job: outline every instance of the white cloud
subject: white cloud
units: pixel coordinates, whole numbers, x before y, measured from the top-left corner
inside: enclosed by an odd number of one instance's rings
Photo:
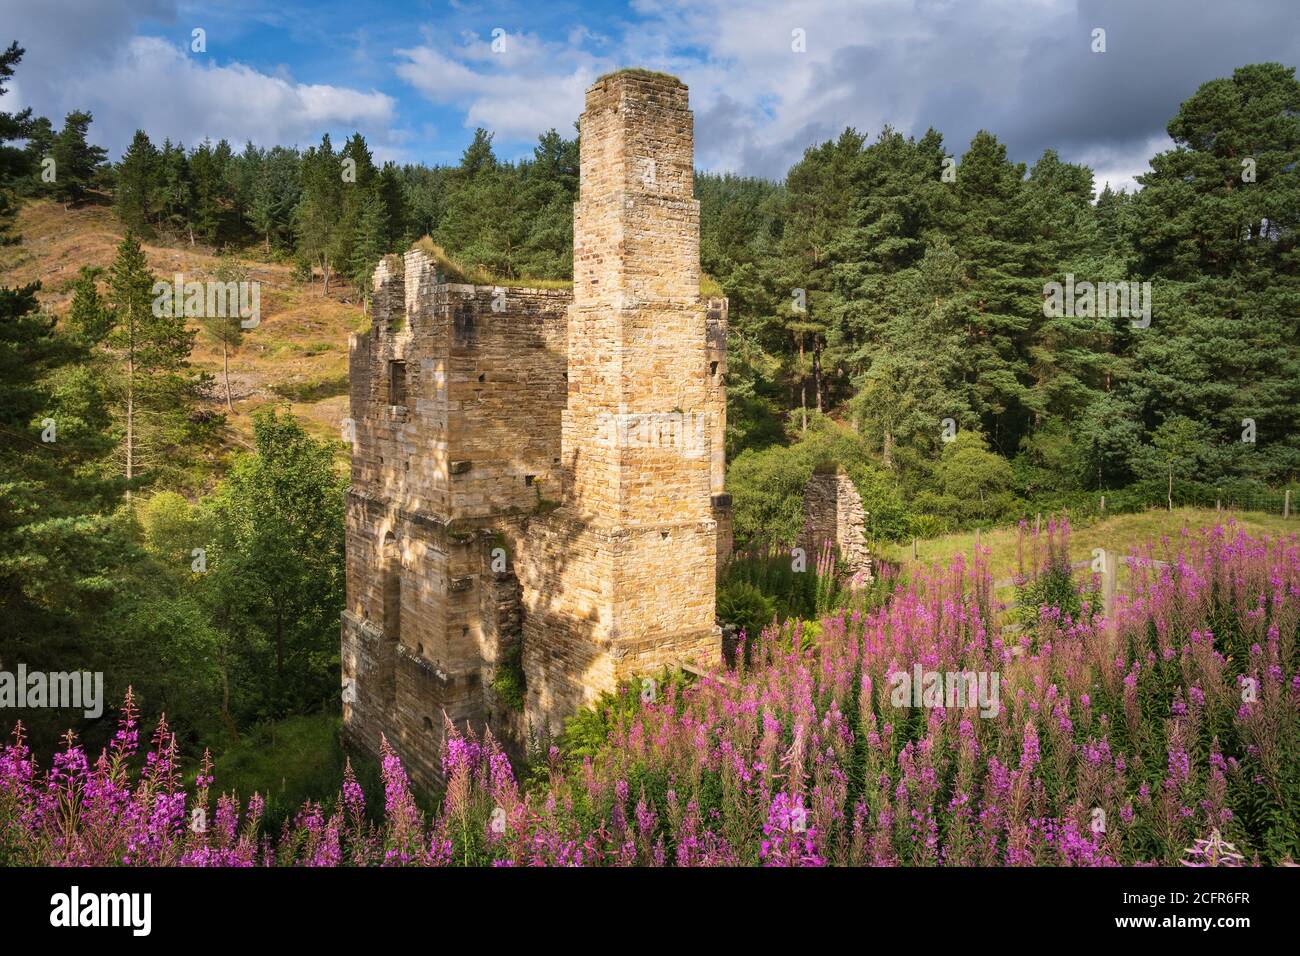
[[[503,49],[493,50],[492,39],[468,33],[459,44],[440,52],[441,42],[431,36],[424,45],[394,51],[402,60],[396,68],[397,75],[428,100],[436,104],[462,107],[467,128],[482,126],[507,141],[527,141],[552,128],[568,136],[582,108],[584,91],[608,65],[608,60],[585,51],[582,46],[594,38],[584,31],[573,31],[566,43],[550,43],[528,34],[505,34]]]
[[[566,132],[582,108],[582,90],[597,74],[620,66],[643,66],[676,74],[689,84],[696,123],[696,160],[702,167],[780,177],[808,146],[837,135],[849,124],[873,139],[885,124],[917,136],[933,125],[959,155],[979,128],[988,129],[1006,144],[1013,159],[1031,164],[1050,146],[1068,161],[1089,163],[1102,181],[1130,186],[1152,154],[1169,144],[1162,127],[1199,84],[1253,61],[1293,62],[1300,51],[1300,36],[1288,28],[1293,0],[1241,0],[1189,16],[1177,0],[875,0],[631,0],[632,18],[593,34],[580,22],[566,28],[566,38],[553,42],[512,35],[507,55],[491,54],[485,31],[463,43],[427,32],[422,46],[399,51],[398,75],[431,101],[463,110],[466,126],[484,125],[506,140],[528,140],[550,126]],[[1100,25],[1107,30],[1108,52],[1093,54],[1091,30]],[[792,50],[792,31],[803,30],[804,52]]]
[[[112,157],[120,155],[137,128],[144,128],[157,143],[168,137],[192,147],[204,138],[229,140],[238,148],[247,139],[265,145],[315,142],[323,130],[333,128],[359,129],[369,137],[378,157],[388,152],[389,128],[395,109],[395,100],[386,94],[333,85],[296,83],[283,69],[272,75],[237,62],[221,65],[210,55],[190,53],[188,46],[150,36],[129,36],[130,27],[94,37],[76,29],[66,36],[48,32],[49,17],[40,17],[22,25],[27,53],[15,74],[10,102],[50,117],[56,128],[70,109],[88,109],[93,113],[92,140],[108,148]],[[56,68],[58,63],[75,64],[74,69]],[[126,22],[129,18],[126,9],[116,11]]]
[[[935,89],[963,89],[981,103],[1012,94],[1019,63],[1031,54],[1033,32],[1062,15],[1070,5],[1066,0],[1011,4],[1010,0],[981,0],[959,4],[945,0],[862,2],[858,0],[773,0],[633,0],[632,9],[641,19],[625,23],[616,41],[576,24],[561,42],[510,34],[505,53],[493,53],[486,32],[453,44],[430,32],[419,47],[398,50],[397,75],[432,102],[462,108],[467,126],[483,125],[507,140],[528,140],[551,126],[566,132],[582,109],[584,89],[602,72],[622,66],[643,66],[675,73],[688,83],[697,117],[697,159],[704,166],[780,175],[815,139],[834,136],[848,124],[875,134],[886,121],[904,129],[929,125],[926,113]],[[804,31],[804,53],[792,49],[794,30]]]

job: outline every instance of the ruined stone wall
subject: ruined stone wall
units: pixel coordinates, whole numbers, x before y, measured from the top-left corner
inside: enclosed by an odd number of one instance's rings
[[[869,579],[872,573],[872,564],[866,537],[866,513],[860,496],[850,477],[842,471],[814,474],[806,484],[804,496],[804,525],[798,542],[812,560],[828,540],[837,548],[848,576],[862,575]]]
[[[728,300],[724,298],[711,298],[708,302],[706,316],[706,376],[711,391],[710,412],[712,417],[711,480],[711,511],[716,524],[716,559],[718,567],[722,567],[730,560],[733,544],[732,517],[732,498],[725,490],[726,460],[726,401]]]
[[[693,197],[693,125],[685,86],[671,76],[626,70],[603,78],[590,88],[581,122],[581,197],[575,208],[574,300],[568,322],[568,400],[561,425],[563,506],[530,525],[523,564],[524,654],[529,720],[539,727],[558,731],[561,720],[623,679],[684,660],[718,659],[719,633],[714,621],[717,532],[713,500],[719,389],[709,374],[708,306],[699,295],[699,209]]]
[[[426,254],[414,249],[401,260],[389,256],[376,271],[372,331],[353,337],[350,348],[351,427],[355,435],[346,532],[348,605],[342,624],[345,729],[353,742],[374,754],[381,732],[401,755],[414,779],[427,787],[436,779],[445,718],[483,728],[497,705],[489,685],[506,648],[520,640],[518,583],[512,566],[494,571],[493,549],[521,539],[524,516],[536,507],[558,465],[560,414],[565,398],[565,314],[568,292],[466,285],[444,282]]]
[[[342,622],[345,733],[351,743],[375,754],[384,734],[422,787],[436,782],[444,717],[491,730],[517,753],[529,731],[558,731],[562,720],[623,679],[689,660],[713,663],[721,654],[715,620],[715,571],[731,550],[731,501],[725,490],[726,300],[700,298],[698,208],[693,194],[693,124],[684,84],[660,74],[626,70],[601,79],[589,91],[582,120],[581,197],[575,208],[574,293],[447,283],[422,250],[387,258],[374,273],[374,327],[350,342],[352,479],[347,518],[347,606]],[[506,708],[490,687],[511,654],[520,651],[528,689],[524,715]]]

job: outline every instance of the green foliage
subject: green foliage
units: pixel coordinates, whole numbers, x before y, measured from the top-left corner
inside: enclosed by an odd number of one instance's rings
[[[265,799],[269,832],[278,832],[281,824],[292,816],[305,800],[320,800],[331,796],[337,791],[346,760],[340,741],[340,721],[337,715],[318,714],[258,723],[236,739],[219,738],[213,741],[216,753],[213,765],[214,790],[234,792],[245,798],[259,792]],[[359,781],[368,794],[382,793],[375,768],[354,765]]]
[[[729,435],[738,537],[764,532],[788,542],[799,522],[796,489],[808,470],[797,447],[816,427],[815,407],[850,418],[873,461],[901,491],[898,519],[872,533],[893,536],[1001,521],[1147,479],[1215,484],[1248,478],[1274,485],[1293,479],[1300,450],[1300,347],[1285,329],[1300,305],[1295,248],[1300,189],[1300,87],[1291,68],[1262,63],[1203,85],[1169,124],[1175,147],[1155,158],[1138,196],[1103,188],[1094,205],[1092,172],[1047,151],[1029,169],[1009,161],[1005,146],[987,131],[977,134],[944,181],[946,149],[937,131],[909,139],[888,128],[871,144],[853,131],[809,150],[781,184],[765,189],[726,177],[696,177],[703,212],[702,261],[731,298]],[[1152,281],[1154,319],[1150,329],[1134,328],[1129,319],[1043,314],[1044,285],[1069,275],[1091,282]],[[952,447],[940,442],[940,422],[950,417],[967,437]],[[788,412],[797,432],[786,449],[770,425]],[[806,294],[806,314],[788,305],[794,288]],[[1243,158],[1253,159],[1254,181],[1243,178]],[[1241,440],[1249,419],[1260,437]],[[1209,222],[1236,222],[1234,228],[1207,229]]]
[[[144,130],[137,130],[115,171],[114,206],[119,219],[129,228],[146,235],[150,232],[155,219],[154,206],[156,199],[156,182],[159,176],[160,155]]]
[[[740,623],[739,617],[747,616],[749,623],[759,625],[745,630],[752,638],[775,618],[778,622],[801,618],[814,618],[834,611],[847,601],[849,593],[840,580],[835,556],[829,549],[818,555],[806,555],[800,552],[773,548],[765,553],[738,555],[728,564],[718,591],[718,617],[726,623]]]
[[[97,280],[102,270],[94,267],[82,267],[74,284],[74,294],[67,321],[70,331],[92,345],[102,343],[112,328],[112,316],[98,292]]]
[[[812,473],[812,465],[802,459],[797,450],[787,446],[773,446],[760,451],[747,450],[741,453],[730,465],[727,478],[728,488],[733,498],[734,533],[738,542],[769,540],[782,543],[791,543],[797,539],[803,520],[802,507],[804,487]]]
[[[522,712],[524,707],[526,688],[526,681],[522,665],[522,643],[516,643],[499,663],[490,686],[499,700],[512,710]]]
[[[794,545],[803,526],[803,499],[805,486],[816,469],[842,467],[856,486],[867,511],[867,534],[890,541],[906,537],[910,531],[910,517],[895,480],[878,465],[858,434],[814,413],[809,419],[809,427],[802,437],[788,445],[773,445],[759,450],[747,449],[730,464],[727,481],[734,502],[734,533],[739,543]]]
[[[1012,469],[1006,459],[989,451],[985,438],[976,432],[962,431],[945,448],[935,474],[944,510],[960,520],[995,520],[1009,513]]]
[[[105,340],[117,364],[105,370],[112,390],[122,446],[123,475],[134,486],[161,475],[175,475],[188,455],[193,455],[204,440],[204,427],[190,415],[198,399],[207,393],[209,378],[193,372],[188,361],[196,332],[186,328],[185,317],[173,314],[170,293],[163,298],[163,308],[155,308],[154,277],[137,237],[128,229],[109,272],[110,328]]]
[[[459,166],[447,171],[440,183],[444,191],[431,235],[471,272],[482,272],[511,280],[526,276],[539,279],[564,279],[572,276],[572,204],[577,199],[578,157],[576,140],[565,140],[552,130],[541,136],[532,160],[513,164],[500,162],[492,151],[491,134],[480,128],[463,156]]]
[[[665,669],[657,674],[633,678],[619,684],[615,691],[605,691],[592,706],[582,709],[565,720],[563,731],[557,743],[564,760],[572,766],[580,765],[584,758],[594,757],[605,748],[610,732],[625,723],[642,705],[642,695],[648,692],[653,694],[655,700],[661,701],[668,695],[678,696],[690,680],[681,670],[669,671]],[[545,766],[535,768],[540,777],[545,776]]]
[[[776,613],[776,602],[748,581],[736,577],[719,586],[717,592],[717,618],[722,624],[731,625],[751,638],[757,637],[766,625],[771,623]]]
[[[37,125],[29,108],[16,113],[0,111],[0,246],[15,241],[9,230],[15,211],[15,196],[19,183],[34,167],[35,153],[30,150],[33,140],[39,141]],[[7,85],[25,52],[16,42],[11,42],[7,48],[0,52],[0,98],[8,93]],[[28,149],[24,150],[7,144],[22,139],[28,139]],[[48,131],[48,119],[43,124]]]
[[[280,417],[274,410],[259,413],[254,420],[256,454],[240,457],[210,503],[216,530],[210,561],[214,612],[232,642],[238,637],[239,649],[232,686],[236,709],[261,717],[275,717],[311,710],[336,697],[338,660],[337,619],[343,603],[343,520],[347,480],[336,473],[331,445],[312,439],[292,417]]]
[[[52,194],[65,205],[82,202],[87,199],[93,187],[100,183],[103,165],[107,154],[105,149],[89,143],[87,139],[88,130],[93,118],[90,112],[74,111],[66,115],[63,129],[54,137],[51,152],[54,163],[55,178],[50,187]]]

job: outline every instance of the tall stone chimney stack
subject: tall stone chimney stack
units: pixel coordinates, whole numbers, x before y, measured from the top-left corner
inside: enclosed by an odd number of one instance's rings
[[[523,661],[527,684],[527,717],[555,731],[562,719],[626,678],[690,659],[712,662],[720,655],[720,637],[714,621],[718,528],[713,509],[715,447],[721,433],[715,356],[709,352],[705,303],[699,289],[699,204],[693,197],[693,120],[684,83],[663,74],[628,69],[603,77],[589,89],[581,122],[581,186],[575,210],[574,297],[568,317],[568,397],[561,427],[562,498],[557,509],[531,522],[523,564],[525,616]]]

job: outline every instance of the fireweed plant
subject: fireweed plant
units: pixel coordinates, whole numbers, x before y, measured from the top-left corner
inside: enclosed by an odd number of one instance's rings
[[[181,783],[174,737],[160,721],[141,764],[137,709],[129,693],[111,746],[92,761],[70,734],[47,770],[39,769],[18,728],[0,755],[0,864],[239,865],[641,865],[660,866],[1281,864],[1300,856],[1300,687],[1296,643],[1300,606],[1300,546],[1295,538],[1255,540],[1230,523],[1133,552],[1127,560],[1133,585],[1108,622],[1082,601],[1081,620],[1046,605],[1030,627],[1004,631],[983,556],[910,576],[878,610],[841,610],[822,620],[815,649],[772,627],[759,636],[748,664],[693,681],[670,680],[648,701],[636,683],[620,690],[605,716],[608,739],[578,756],[555,745],[523,786],[497,743],[449,728],[441,759],[446,785],[437,812],[427,818],[417,807],[400,761],[385,742],[382,759],[384,814],[374,823],[350,766],[333,801],[306,803],[280,833],[263,832],[261,797],[212,796],[210,763],[205,758],[192,794]],[[1001,707],[994,717],[964,706],[893,705],[889,674],[919,664],[926,671],[992,672],[1001,676]]]

